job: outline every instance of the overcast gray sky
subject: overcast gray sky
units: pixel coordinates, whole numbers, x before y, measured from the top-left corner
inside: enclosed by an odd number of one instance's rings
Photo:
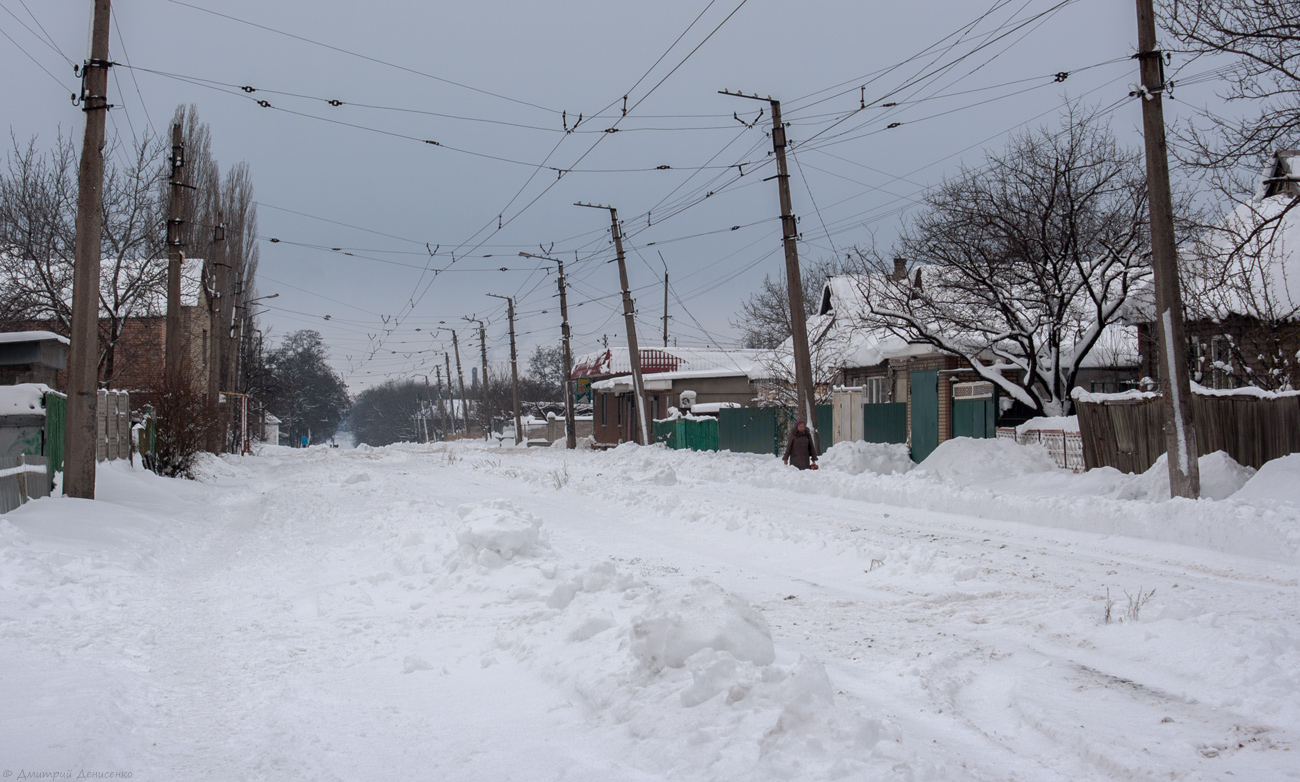
[[[615,205],[624,221],[642,345],[660,344],[664,262],[671,276],[670,335],[684,345],[733,345],[735,311],[767,274],[782,274],[777,194],[766,110],[755,127],[745,127],[766,104],[717,95],[723,87],[781,98],[794,150],[791,179],[804,259],[828,255],[873,241],[886,250],[920,191],[1004,142],[1019,126],[1054,125],[1066,98],[1113,110],[1110,123],[1125,143],[1140,146],[1140,106],[1125,97],[1136,76],[1133,0],[919,0],[905,3],[706,0],[428,3],[409,0],[370,2],[121,0],[115,4],[111,57],[136,67],[115,69],[110,84],[112,132],[164,131],[177,103],[197,103],[222,168],[242,159],[250,163],[260,206],[261,295],[278,293],[261,320],[273,336],[308,327],[322,332],[353,393],[392,377],[432,375],[450,341],[439,325],[456,328],[478,356],[465,316],[487,319],[490,361],[507,361],[505,304],[485,294],[517,295],[521,354],[560,339],[554,272],[516,253],[544,245],[568,263],[576,353],[625,339],[607,213],[571,206],[577,200]],[[6,75],[5,116],[15,137],[81,135],[83,115],[67,98],[76,87],[70,64],[87,56],[91,0],[0,0],[0,65]],[[1165,108],[1170,118],[1214,99],[1212,81],[1179,90]]]

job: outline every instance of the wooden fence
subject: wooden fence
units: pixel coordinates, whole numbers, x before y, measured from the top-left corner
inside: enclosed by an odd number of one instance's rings
[[[1193,392],[1192,415],[1199,453],[1206,454],[1222,450],[1240,464],[1258,469],[1267,461],[1300,451],[1300,393],[1275,394],[1206,392]],[[1129,393],[1108,400],[1105,395],[1094,395],[1075,401],[1083,442],[1083,454],[1087,468],[1110,466],[1129,473],[1145,473],[1165,451],[1164,414],[1160,395],[1153,393],[1140,395]]]

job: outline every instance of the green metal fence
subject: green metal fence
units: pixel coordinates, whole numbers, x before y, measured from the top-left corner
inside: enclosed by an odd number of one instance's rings
[[[869,403],[863,405],[864,425],[864,440],[868,442],[901,444],[907,442],[907,405],[904,401],[894,403]]]
[[[45,413],[46,417],[42,453],[46,458],[51,491],[54,483],[55,473],[63,471],[67,406],[67,397],[57,392],[47,392],[44,396]]]
[[[938,447],[938,374],[936,370],[911,371],[909,381],[909,389],[911,396],[911,459],[918,464]]]
[[[785,412],[779,408],[725,408],[719,411],[718,422],[718,445],[720,449],[738,453],[777,454],[782,443],[778,440],[778,416]]]
[[[952,421],[951,425],[953,437],[992,438],[996,437],[996,399],[952,400]]]
[[[690,419],[680,418],[672,420],[653,422],[654,442],[664,442],[669,448],[679,450],[687,449],[701,451],[717,451],[719,447],[719,422],[712,418]]]

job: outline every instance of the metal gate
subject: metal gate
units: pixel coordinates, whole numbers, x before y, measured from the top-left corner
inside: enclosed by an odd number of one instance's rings
[[[893,443],[898,444],[907,442],[907,405],[904,401],[892,403],[871,403],[862,405],[864,424],[863,429],[865,441],[877,443]]]
[[[953,386],[951,437],[992,438],[996,437],[997,402],[996,387],[990,382],[982,382],[958,383]]]
[[[921,370],[910,372],[909,386],[911,401],[911,457],[913,462],[920,463],[938,447],[938,370]]]

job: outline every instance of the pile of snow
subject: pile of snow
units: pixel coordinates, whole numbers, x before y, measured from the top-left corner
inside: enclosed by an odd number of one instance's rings
[[[1222,500],[1236,495],[1256,473],[1254,469],[1239,464],[1222,450],[1199,457],[1201,489],[1200,498]],[[1116,499],[1161,502],[1171,499],[1167,455],[1162,454],[1146,472],[1130,478],[1112,494]]]
[[[1252,502],[1265,501],[1300,506],[1300,454],[1291,454],[1267,462],[1234,493],[1231,498]],[[1201,478],[1204,485],[1204,472]]]
[[[882,475],[907,473],[914,465],[910,458],[910,450],[906,444],[888,444],[859,441],[847,441],[835,444],[825,452],[819,460],[819,465],[822,469],[843,472],[853,475],[859,475],[865,472]]]
[[[966,486],[977,485],[1019,476],[1055,472],[1060,470],[1045,447],[1035,444],[1021,445],[1007,439],[955,438],[942,443],[917,468],[948,482]]]
[[[513,559],[518,555],[531,555],[546,547],[540,536],[541,522],[530,513],[520,510],[509,500],[499,499],[480,503],[465,503],[456,510],[461,522],[456,531],[456,538],[464,553],[473,555],[481,565],[498,565]]]
[[[1078,416],[1035,417],[1017,426],[1016,431],[1017,435],[1022,435],[1031,431],[1061,431],[1079,433],[1080,429]]]
[[[729,653],[733,658],[767,666],[775,660],[774,643],[766,622],[745,600],[709,581],[698,578],[691,581],[688,587],[664,591],[656,595],[646,610],[632,625],[631,654],[649,670],[658,671],[665,667],[681,668],[691,656],[705,649]]]

